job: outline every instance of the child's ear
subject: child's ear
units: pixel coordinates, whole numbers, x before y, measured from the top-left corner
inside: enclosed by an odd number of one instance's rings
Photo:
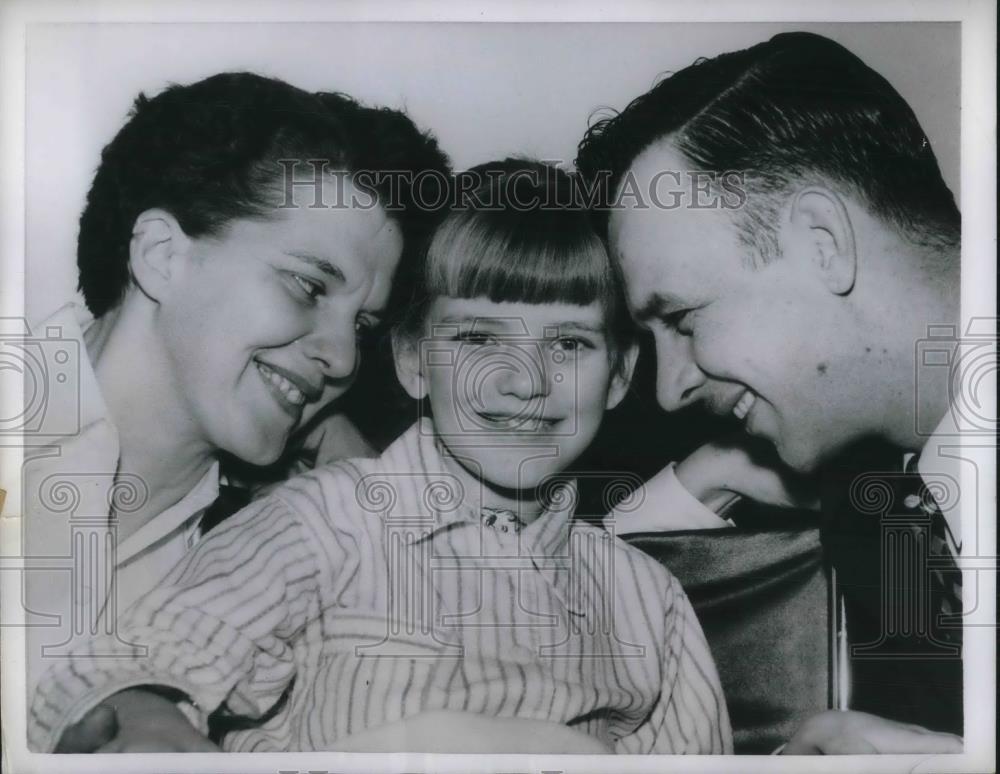
[[[392,332],[392,344],[395,368],[398,380],[408,394],[415,400],[421,400],[427,396],[427,388],[423,376],[419,345],[416,339],[409,334],[397,330]]]
[[[175,217],[165,210],[154,208],[143,212],[136,218],[129,247],[129,265],[132,279],[145,295],[155,301],[161,300],[178,268],[178,256],[190,253],[192,241],[184,232]]]
[[[639,345],[634,343],[621,353],[619,363],[614,367],[606,404],[606,409],[613,409],[623,400],[630,386],[639,353]]]

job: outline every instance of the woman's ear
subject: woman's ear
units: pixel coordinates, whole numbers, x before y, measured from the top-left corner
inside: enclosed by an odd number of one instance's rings
[[[427,389],[423,374],[420,349],[418,341],[408,333],[394,330],[392,334],[392,345],[395,369],[398,380],[410,397],[416,400],[421,400],[427,396]]]
[[[179,255],[190,253],[192,241],[184,232],[175,217],[165,210],[154,208],[143,212],[136,218],[130,243],[130,272],[135,283],[146,296],[155,301],[161,301],[171,279],[176,274]]]
[[[630,386],[639,353],[639,347],[637,343],[633,343],[622,352],[618,363],[614,365],[611,382],[606,403],[606,409],[613,409],[623,400]]]
[[[783,256],[798,256],[809,262],[809,267],[818,272],[822,281],[830,291],[840,295],[850,294],[856,280],[857,258],[854,229],[849,212],[841,196],[834,191],[823,187],[807,187],[797,192],[791,199],[782,247]]]

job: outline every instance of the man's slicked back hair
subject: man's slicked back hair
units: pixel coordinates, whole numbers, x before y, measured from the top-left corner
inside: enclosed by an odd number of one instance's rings
[[[952,194],[942,179],[934,153],[911,108],[887,81],[841,45],[811,33],[785,33],[750,48],[703,60],[668,76],[618,114],[591,125],[578,148],[577,168],[592,185],[601,185],[600,204],[611,205],[617,189],[636,157],[657,141],[666,139],[691,163],[691,171],[724,173],[734,171],[745,175],[746,203],[733,213],[742,240],[763,262],[777,256],[776,217],[787,195],[801,185],[820,184],[858,198],[876,216],[913,244],[932,247],[957,246],[960,240],[960,216]]]

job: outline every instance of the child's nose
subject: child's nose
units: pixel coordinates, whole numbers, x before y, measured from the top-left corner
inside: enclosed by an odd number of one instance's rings
[[[523,400],[547,396],[550,391],[549,370],[540,352],[520,351],[510,353],[509,362],[499,369],[497,386],[500,393]]]

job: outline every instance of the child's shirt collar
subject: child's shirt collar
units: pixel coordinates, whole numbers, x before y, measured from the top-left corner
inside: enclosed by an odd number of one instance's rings
[[[442,530],[463,527],[472,527],[491,532],[513,555],[530,556],[540,571],[545,558],[569,559],[568,545],[577,501],[577,482],[573,479],[561,480],[554,484],[549,508],[536,519],[516,533],[500,533],[483,524],[481,505],[484,499],[481,491],[469,492],[453,474],[449,473],[429,418],[422,418],[382,455],[388,471],[406,469],[406,458],[418,460],[418,472],[424,478],[423,503],[432,513],[435,523],[431,531],[419,539],[431,539]]]

